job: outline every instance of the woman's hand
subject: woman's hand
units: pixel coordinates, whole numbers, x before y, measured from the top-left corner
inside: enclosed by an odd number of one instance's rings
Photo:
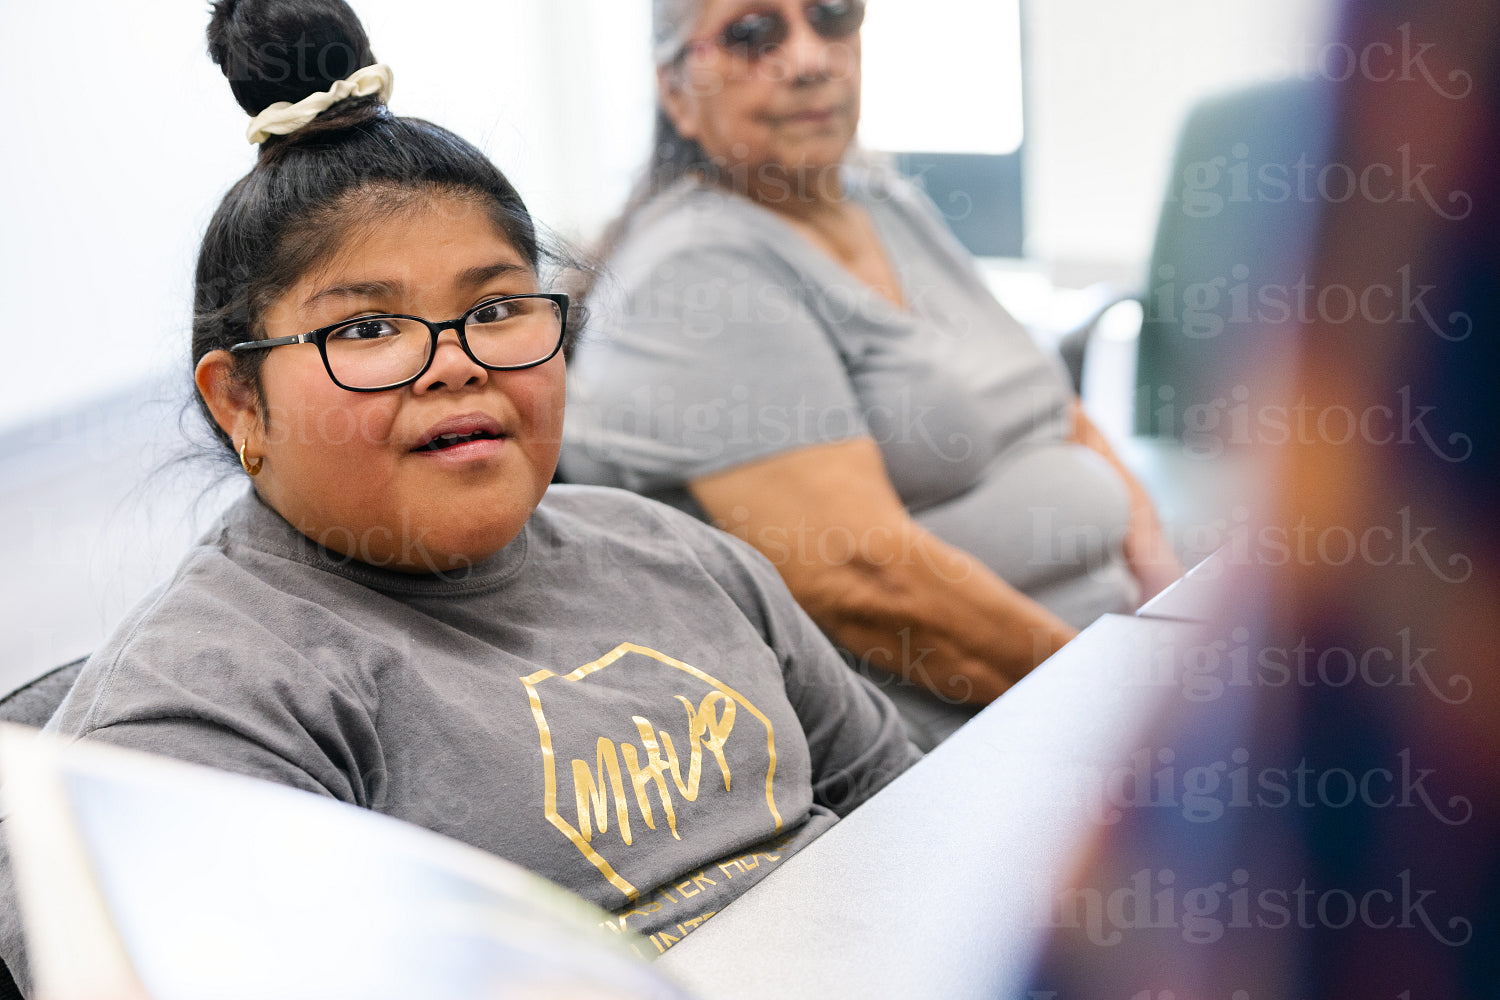
[[[1106,437],[1086,415],[1080,402],[1074,399],[1072,440],[1091,449],[1107,460],[1124,481],[1130,496],[1130,521],[1123,547],[1124,555],[1141,588],[1140,602],[1144,603],[1181,577],[1184,571],[1163,530],[1150,497],[1143,486],[1115,454]]]
[[[999,578],[975,558],[933,536],[910,518],[887,476],[877,445],[868,436],[840,442],[804,447],[689,482],[690,492],[721,527],[755,547],[776,566],[792,593],[819,625],[860,658],[861,664],[875,666],[920,684],[947,701],[983,704],[994,699],[1076,634],[1074,629]]]

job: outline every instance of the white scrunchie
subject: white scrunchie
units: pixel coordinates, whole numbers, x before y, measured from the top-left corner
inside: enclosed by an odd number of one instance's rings
[[[247,129],[247,139],[252,145],[263,142],[272,135],[284,135],[294,132],[310,123],[319,114],[337,102],[352,96],[364,96],[377,92],[383,102],[388,101],[393,87],[393,76],[391,68],[384,64],[375,64],[358,70],[345,80],[338,81],[327,91],[313,94],[294,104],[289,102],[276,102],[251,119]]]

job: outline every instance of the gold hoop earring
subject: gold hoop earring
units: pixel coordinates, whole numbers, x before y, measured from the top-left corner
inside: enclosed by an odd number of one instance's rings
[[[264,458],[260,457],[254,458],[253,465],[246,459],[246,450],[248,443],[248,439],[241,444],[238,453],[240,462],[244,470],[249,476],[254,477],[258,475],[262,470]]]

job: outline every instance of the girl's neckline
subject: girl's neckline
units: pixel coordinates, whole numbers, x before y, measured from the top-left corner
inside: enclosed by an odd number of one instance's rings
[[[486,591],[502,586],[518,575],[528,559],[531,518],[527,520],[516,537],[501,550],[466,567],[430,573],[410,573],[370,564],[322,546],[301,532],[261,499],[251,487],[225,514],[226,521],[237,530],[235,540],[254,549],[320,569],[383,593],[413,597],[467,594]]]

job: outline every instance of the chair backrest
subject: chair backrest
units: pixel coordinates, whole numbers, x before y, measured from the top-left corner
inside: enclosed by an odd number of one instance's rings
[[[1310,263],[1324,203],[1361,194],[1350,188],[1352,172],[1329,163],[1336,93],[1328,81],[1294,79],[1259,85],[1202,102],[1190,114],[1182,129],[1158,226],[1147,279],[1136,382],[1135,434],[1181,438],[1193,420],[1191,407],[1214,407],[1253,406],[1266,392],[1239,363],[1248,351],[1265,348],[1264,338],[1303,318],[1299,313],[1319,307],[1316,290],[1308,287]]]
[[[83,657],[51,670],[0,698],[0,720],[38,727],[44,725],[55,711],[73,685],[87,657]]]

